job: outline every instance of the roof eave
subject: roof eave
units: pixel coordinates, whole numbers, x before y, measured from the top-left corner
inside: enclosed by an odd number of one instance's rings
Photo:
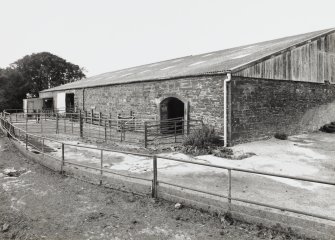
[[[110,86],[114,85],[127,84],[156,81],[172,80],[184,78],[200,77],[211,76],[215,76],[226,75],[231,70],[222,70],[224,71],[207,72],[199,74],[185,75],[176,76],[172,77],[160,78],[156,78],[141,80],[137,80],[126,82],[119,82],[113,83],[99,84],[91,86],[82,86],[74,87],[70,88],[58,89],[53,90],[53,88],[40,91],[40,93],[50,92],[57,91],[65,91],[75,89],[82,89],[98,87]]]

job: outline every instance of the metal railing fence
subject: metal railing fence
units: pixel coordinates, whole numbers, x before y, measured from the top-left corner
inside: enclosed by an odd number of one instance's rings
[[[232,196],[232,179],[233,172],[241,172],[249,174],[253,174],[294,180],[312,183],[316,183],[331,186],[335,186],[335,182],[321,180],[309,178],[298,177],[282,174],[278,174],[260,171],[249,170],[247,169],[230,167],[218,165],[196,162],[169,157],[149,154],[145,154],[95,147],[65,143],[64,142],[26,132],[26,131],[15,126],[7,119],[5,119],[5,114],[2,112],[0,119],[0,126],[5,133],[15,140],[24,143],[27,151],[30,147],[32,151],[35,151],[41,153],[43,157],[47,156],[59,163],[61,173],[64,173],[64,165],[70,165],[91,169],[99,172],[101,177],[100,180],[100,184],[102,184],[104,173],[109,173],[133,179],[140,179],[151,183],[151,196],[157,199],[160,188],[160,184],[163,184],[178,188],[208,195],[222,198],[227,200],[228,206],[228,211],[232,211],[232,201],[240,202],[289,212],[331,221],[335,221],[334,216],[328,216],[290,208],[278,206],[271,204],[254,201],[248,199],[240,198]],[[160,180],[158,172],[158,165],[159,159],[179,162],[187,164],[196,165],[218,169],[226,170],[228,178],[228,190],[226,195],[194,188],[166,181]],[[138,176],[133,176],[126,174],[113,171],[103,167],[104,159],[104,152],[110,152],[119,153],[150,158],[152,159],[152,177],[151,179]],[[67,147],[71,147],[95,150],[100,151],[100,158],[99,167],[94,167],[84,164],[68,161],[65,149]],[[47,146],[44,141],[54,142],[60,145],[61,153],[61,158],[46,153],[45,149]]]

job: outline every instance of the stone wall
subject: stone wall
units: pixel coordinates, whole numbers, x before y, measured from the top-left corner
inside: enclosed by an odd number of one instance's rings
[[[84,90],[80,89],[76,90],[75,95],[75,104],[77,109],[92,110],[109,114],[110,112],[114,118],[119,112],[123,115],[129,115],[131,110],[136,114],[141,114],[156,115],[159,120],[159,105],[162,100],[168,97],[177,97],[188,105],[188,115],[189,119],[202,119],[206,123],[214,126],[219,132],[223,131],[223,81],[226,76],[208,76],[204,77],[198,77],[157,81],[132,83],[120,85],[113,85],[101,87],[88,88]]]
[[[231,140],[233,144],[261,139],[273,136],[277,132],[285,133],[289,135],[318,130],[322,125],[331,121],[335,121],[335,85],[315,83],[260,79],[237,77],[233,77],[231,84],[231,99],[232,103],[231,120]]]

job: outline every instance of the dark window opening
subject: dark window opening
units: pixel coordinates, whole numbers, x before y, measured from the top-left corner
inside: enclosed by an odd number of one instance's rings
[[[53,102],[53,98],[44,98],[43,101],[43,111],[52,111],[54,106]]]
[[[66,112],[74,112],[74,93],[67,93],[66,96]]]

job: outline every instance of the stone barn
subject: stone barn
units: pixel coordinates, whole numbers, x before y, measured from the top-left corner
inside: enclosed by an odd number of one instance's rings
[[[94,110],[115,116],[121,113],[126,115],[131,112],[143,115],[154,115],[161,120],[174,118],[195,119],[202,119],[206,124],[214,126],[217,131],[223,134],[228,145],[270,137],[277,133],[296,134],[316,130],[322,125],[335,120],[335,28],[319,31],[213,52],[192,56],[188,56],[106,73],[46,90],[40,91],[40,98],[47,100],[53,99],[53,106],[56,110],[59,103],[61,108],[74,106],[76,110]]]

